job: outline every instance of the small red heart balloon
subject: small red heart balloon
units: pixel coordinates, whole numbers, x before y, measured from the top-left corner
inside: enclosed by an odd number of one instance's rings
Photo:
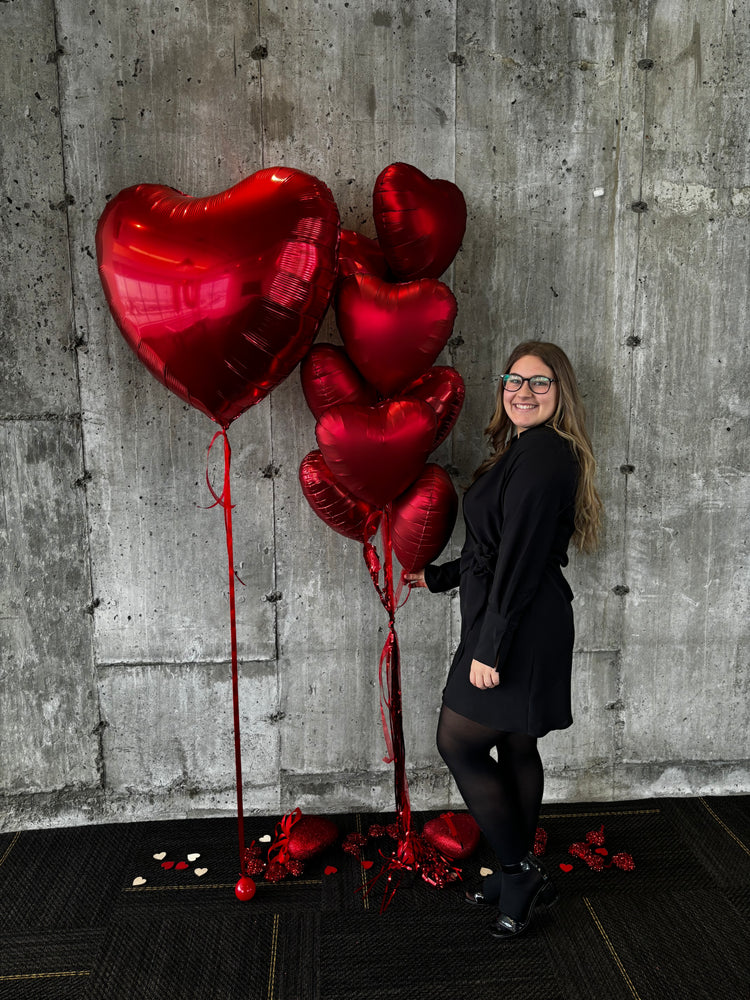
[[[349,360],[343,348],[328,344],[319,344],[312,347],[303,361],[300,370],[301,383],[306,400],[317,421],[328,407],[342,403],[349,402],[373,405],[377,402],[377,395],[374,388],[365,381]]]
[[[342,229],[338,253],[338,272],[340,281],[353,274],[360,273],[370,273],[385,279],[388,271],[388,265],[382,250],[377,241],[351,230]]]
[[[438,420],[435,444],[435,449],[445,440],[453,428],[461,410],[465,396],[465,387],[463,379],[457,370],[448,366],[435,366],[402,391],[404,395],[422,399],[435,409]]]
[[[407,283],[390,284],[372,275],[352,275],[342,284],[336,302],[337,324],[348,355],[362,375],[385,396],[393,395],[431,366],[450,337],[457,311],[456,301],[448,286],[431,278]]]
[[[328,306],[336,276],[339,221],[337,209],[329,188],[312,176],[285,166],[260,171],[227,190],[211,197],[194,198],[162,185],[144,184],[121,191],[106,207],[97,226],[96,242],[100,276],[112,313],[125,339],[151,373],[169,389],[224,427],[278,385],[301,360],[314,338]]]
[[[434,411],[428,404],[416,399],[401,399],[382,402],[373,408],[354,404],[342,404],[325,410],[316,427],[316,437],[326,463],[336,479],[350,492],[378,508],[382,508],[418,477],[433,446],[437,419]]]
[[[417,480],[400,496],[393,501],[391,526],[393,548],[400,564],[406,572],[413,572],[420,569],[437,557],[448,542],[455,523],[458,509],[458,498],[450,477],[443,468],[435,464],[428,464]]]
[[[414,166],[403,163],[394,163],[384,169],[376,180],[373,193],[373,215],[380,245],[393,272],[399,280],[440,277],[452,262],[460,246],[465,232],[467,215],[466,204],[461,190],[454,184],[446,180],[433,180]]]
[[[354,496],[337,481],[326,464],[321,451],[315,450],[306,455],[300,464],[299,477],[303,493],[314,512],[330,527],[340,534],[362,543],[377,530],[380,520],[380,512],[366,501]]]

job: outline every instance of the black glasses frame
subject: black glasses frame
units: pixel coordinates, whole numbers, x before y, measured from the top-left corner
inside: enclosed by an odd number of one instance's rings
[[[525,378],[523,378],[514,373],[509,373],[502,376],[502,382],[504,391],[512,392],[516,392],[520,390],[524,382],[528,382],[530,390],[535,394],[542,395],[547,394],[552,383],[558,382],[556,379],[541,375],[537,375]],[[546,388],[540,391],[532,385],[532,379],[546,379]],[[509,388],[507,382],[510,377],[521,379],[521,384],[513,388]]]

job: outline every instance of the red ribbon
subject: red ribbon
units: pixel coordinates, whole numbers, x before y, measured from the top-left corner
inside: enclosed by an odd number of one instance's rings
[[[291,857],[289,846],[289,836],[292,826],[301,819],[301,808],[295,808],[293,811],[283,816],[276,826],[274,836],[274,840],[268,851],[268,863],[275,862],[286,865]]]
[[[238,660],[236,626],[235,587],[236,572],[234,567],[233,546],[231,488],[230,476],[231,464],[231,450],[226,430],[224,427],[216,432],[209,445],[206,472],[206,480],[208,488],[215,502],[208,509],[218,506],[223,507],[228,561],[230,619],[232,693],[237,805],[238,836],[240,865],[242,874],[249,874],[245,869],[247,860],[245,848],[243,794],[239,700],[238,683]],[[219,436],[223,438],[224,452],[224,474],[222,494],[217,494],[210,481],[208,467],[212,447]]]

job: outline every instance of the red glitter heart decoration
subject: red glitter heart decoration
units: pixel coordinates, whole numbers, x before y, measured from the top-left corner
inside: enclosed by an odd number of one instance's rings
[[[226,191],[210,197],[194,198],[162,185],[143,184],[121,191],[106,207],[98,223],[96,241],[100,276],[111,311],[124,337],[148,370],[167,388],[226,428],[235,418],[266,395],[290,373],[308,350],[327,309],[336,277],[339,215],[330,190],[314,177],[292,168],[277,167],[257,172]]]
[[[465,812],[455,813],[448,812],[425,823],[423,834],[424,838],[445,858],[459,860],[469,857],[475,850],[479,841],[480,831],[476,822],[470,814]]]
[[[433,446],[437,420],[433,409],[421,400],[400,399],[381,403],[374,407],[347,404],[331,407],[323,413],[316,427],[316,437],[327,466],[339,482],[350,492],[379,509],[403,492],[419,475]]]
[[[467,211],[463,194],[456,185],[446,180],[434,180],[410,164],[394,163],[385,168],[377,178],[373,193],[373,215],[380,245],[393,272],[401,281],[425,277],[438,278],[450,265],[460,247],[466,227]]]
[[[384,396],[392,396],[430,368],[450,337],[457,311],[457,303],[450,289],[439,281],[428,279],[399,284],[390,284],[373,275],[353,275],[342,284],[336,302],[337,325],[348,354],[357,369]]]
[[[325,817],[317,815],[303,815],[291,828],[288,841],[288,851],[293,859],[305,860],[320,852],[335,842],[338,836],[338,829],[334,823]]]
[[[447,543],[455,524],[458,508],[458,498],[449,474],[437,464],[427,464],[419,477],[406,491],[394,500],[392,508],[392,542],[394,551],[403,569],[408,573],[420,569],[437,557]]]

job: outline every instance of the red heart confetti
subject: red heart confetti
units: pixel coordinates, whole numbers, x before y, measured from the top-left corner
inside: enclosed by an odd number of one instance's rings
[[[360,863],[364,869],[369,869],[373,866],[374,862],[370,860],[364,860]]]
[[[338,870],[336,867],[332,866],[327,866],[324,870],[324,874],[328,876],[329,875],[336,874]]]
[[[166,861],[161,864],[162,869],[169,870],[175,865],[175,861]]]
[[[603,856],[607,856],[609,852],[607,848],[603,847],[599,847],[595,849],[595,853]]]
[[[568,873],[573,870],[573,865],[566,863],[560,863],[559,867],[563,872]]]
[[[188,868],[189,866],[187,862],[182,861],[177,863],[175,867],[177,871],[178,870],[183,870]]]

